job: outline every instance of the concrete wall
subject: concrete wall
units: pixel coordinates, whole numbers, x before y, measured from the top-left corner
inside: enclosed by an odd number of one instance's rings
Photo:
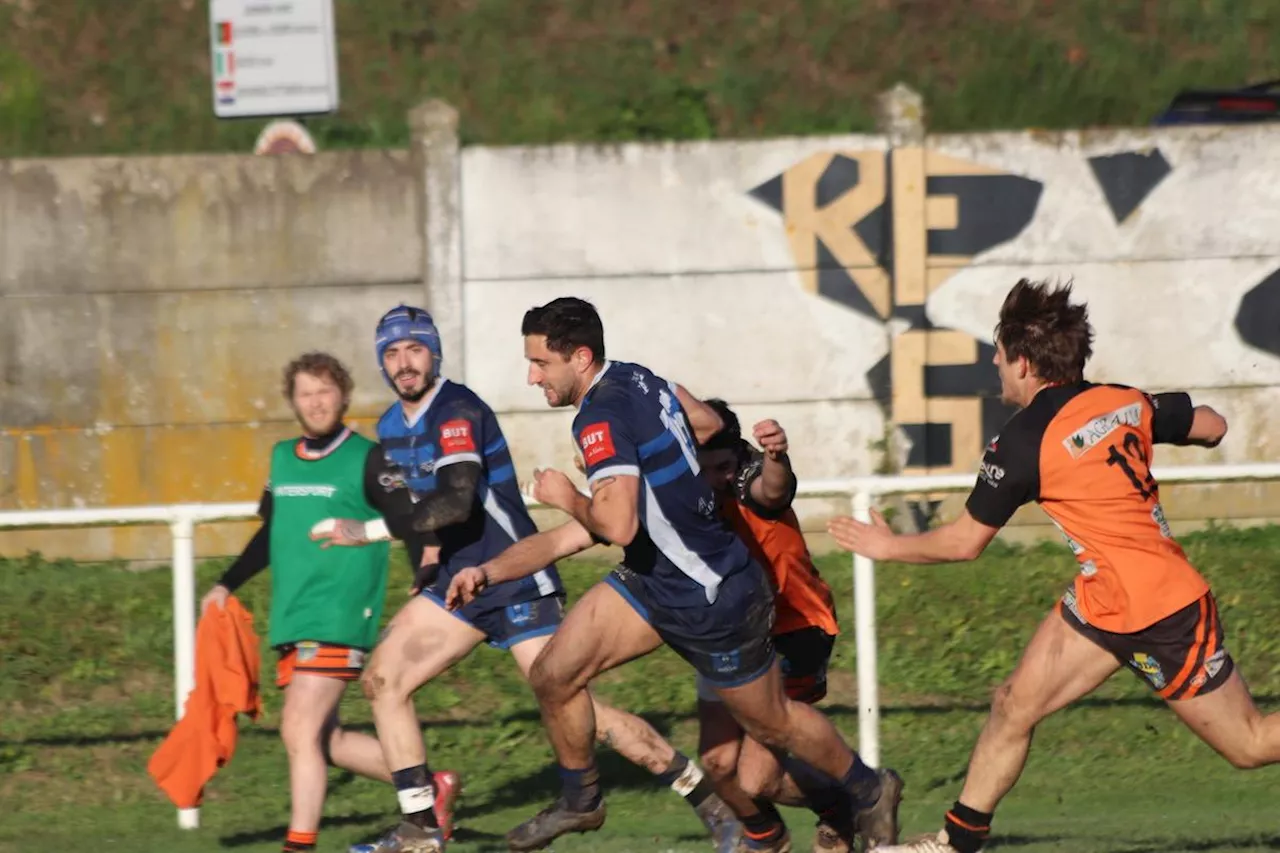
[[[386,402],[370,344],[370,332],[380,313],[400,299],[422,300],[422,246],[414,165],[409,152],[364,151],[281,158],[242,156],[10,161],[0,166],[0,443],[0,506],[7,509],[255,499],[264,481],[269,444],[294,432],[295,425],[281,394],[281,370],[288,360],[307,349],[330,348],[346,360],[357,376],[356,418],[374,417]],[[167,530],[145,528],[0,533],[0,554],[36,549],[50,555],[139,558],[164,556],[168,550]],[[229,553],[242,545],[243,525],[201,528],[200,551]]]
[[[306,157],[191,157],[7,162],[0,170],[0,508],[254,499],[265,474],[267,446],[295,429],[278,389],[280,367],[303,349],[325,347],[349,362],[357,379],[356,424],[366,426],[389,399],[369,351],[373,322],[400,299],[430,305],[445,335],[446,374],[469,383],[499,411],[523,478],[540,464],[572,468],[568,412],[551,412],[525,381],[518,322],[526,308],[567,293],[592,299],[605,317],[610,356],[642,362],[702,394],[726,397],[746,422],[776,416],[789,429],[801,478],[828,478],[890,470],[969,472],[1008,412],[996,399],[990,332],[1002,296],[1020,276],[1073,278],[1099,333],[1090,377],[1162,390],[1184,387],[1229,415],[1233,434],[1217,451],[1160,449],[1157,463],[1275,459],[1280,376],[1280,128],[1207,128],[1054,134],[1020,133],[918,137],[851,136],[609,147],[457,148],[456,113],[437,103],[414,113],[415,143],[411,151],[330,153]],[[164,531],[144,529],[0,534],[0,551],[137,558],[165,554]],[[1280,491],[1271,486],[1166,487],[1168,515],[1183,524],[1211,517],[1249,521],[1280,516]],[[201,532],[200,553],[235,552],[246,530],[235,524]],[[955,506],[920,495],[906,504],[917,519]],[[838,504],[817,500],[801,507],[813,527]],[[1037,509],[1018,516],[1027,533],[1046,533]]]
[[[1280,127],[1047,134],[1019,133],[928,137],[924,145],[889,147],[885,138],[860,136],[667,145],[469,149],[462,154],[468,382],[503,412],[521,470],[572,461],[566,415],[547,412],[537,391],[525,387],[518,326],[524,309],[565,293],[590,298],[604,314],[611,356],[640,361],[704,394],[727,398],[747,421],[773,415],[789,429],[801,478],[865,475],[885,466],[914,473],[973,471],[985,443],[1011,412],[998,402],[991,333],[1001,299],[1019,276],[1073,278],[1099,334],[1090,377],[1162,390],[1184,388],[1226,412],[1234,427],[1229,441],[1215,451],[1161,448],[1156,463],[1227,462],[1277,458],[1273,424],[1280,409],[1280,191]],[[1280,516],[1280,492],[1273,486],[1166,487],[1169,514],[1176,524],[1212,517],[1249,521]],[[907,505],[919,518],[955,508],[922,495]],[[1031,507],[1017,521],[1045,534],[1044,517]],[[823,500],[804,507],[811,526],[833,507]]]

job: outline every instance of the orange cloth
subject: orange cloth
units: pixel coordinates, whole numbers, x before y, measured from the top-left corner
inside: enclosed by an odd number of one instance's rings
[[[186,701],[183,714],[148,762],[148,773],[178,808],[194,808],[201,804],[204,786],[234,753],[238,735],[236,715],[243,712],[256,720],[263,709],[259,689],[260,662],[258,637],[253,629],[252,616],[234,596],[228,596],[225,608],[210,607],[201,617],[197,626],[195,686]]]

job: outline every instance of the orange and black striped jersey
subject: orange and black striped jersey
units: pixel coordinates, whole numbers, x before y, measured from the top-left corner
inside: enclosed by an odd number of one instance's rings
[[[1193,420],[1193,407],[1187,393],[1148,394],[1127,386],[1081,383],[1043,388],[1026,408],[1013,415],[987,447],[967,509],[976,520],[991,527],[1002,527],[1021,505],[1035,500],[1060,529],[1081,565],[1074,587],[1080,614],[1090,625],[1115,633],[1131,633],[1147,627],[1200,599],[1209,588],[1173,537],[1160,504],[1158,486],[1150,470],[1154,443],[1185,443]]]
[[[762,474],[763,454],[747,445],[744,454],[747,461],[740,469],[734,485],[735,497],[721,501],[721,512],[769,576],[776,592],[774,636],[814,627],[834,636],[839,633],[834,599],[830,588],[814,564],[792,505],[797,484],[792,476],[788,500],[781,509],[771,510],[757,503],[750,492],[751,483]]]

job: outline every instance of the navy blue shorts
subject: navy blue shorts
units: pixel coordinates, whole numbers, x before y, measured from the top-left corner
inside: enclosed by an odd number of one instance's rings
[[[654,606],[648,595],[644,578],[624,566],[617,567],[604,581],[616,590],[677,654],[689,662],[703,679],[714,687],[723,688],[742,686],[764,676],[774,663],[775,649],[771,633],[775,616],[773,589],[763,571],[753,562],[749,568],[726,577],[721,583],[715,604],[685,608],[663,608]]]
[[[524,602],[498,604],[488,601],[482,596],[450,614],[485,634],[486,642],[493,647],[505,650],[525,641],[554,633],[563,620],[565,609],[565,594],[561,592]],[[445,608],[444,598],[428,587],[419,594]]]

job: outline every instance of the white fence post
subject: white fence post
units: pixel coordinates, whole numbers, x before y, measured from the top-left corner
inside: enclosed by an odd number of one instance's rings
[[[878,676],[875,618],[876,614],[874,572],[874,562],[869,558],[855,554],[853,558],[853,573],[856,662],[859,711],[858,749],[863,762],[872,767],[880,766]],[[856,520],[866,523],[870,522],[871,495],[867,491],[859,489],[853,496],[853,515]]]
[[[170,525],[172,534],[173,610],[176,719],[182,719],[187,698],[194,688],[195,678],[195,643],[196,617],[194,549],[193,545],[194,523],[192,517],[181,507],[177,507],[175,516]],[[194,829],[199,827],[199,808],[178,809],[178,824],[181,829]]]

